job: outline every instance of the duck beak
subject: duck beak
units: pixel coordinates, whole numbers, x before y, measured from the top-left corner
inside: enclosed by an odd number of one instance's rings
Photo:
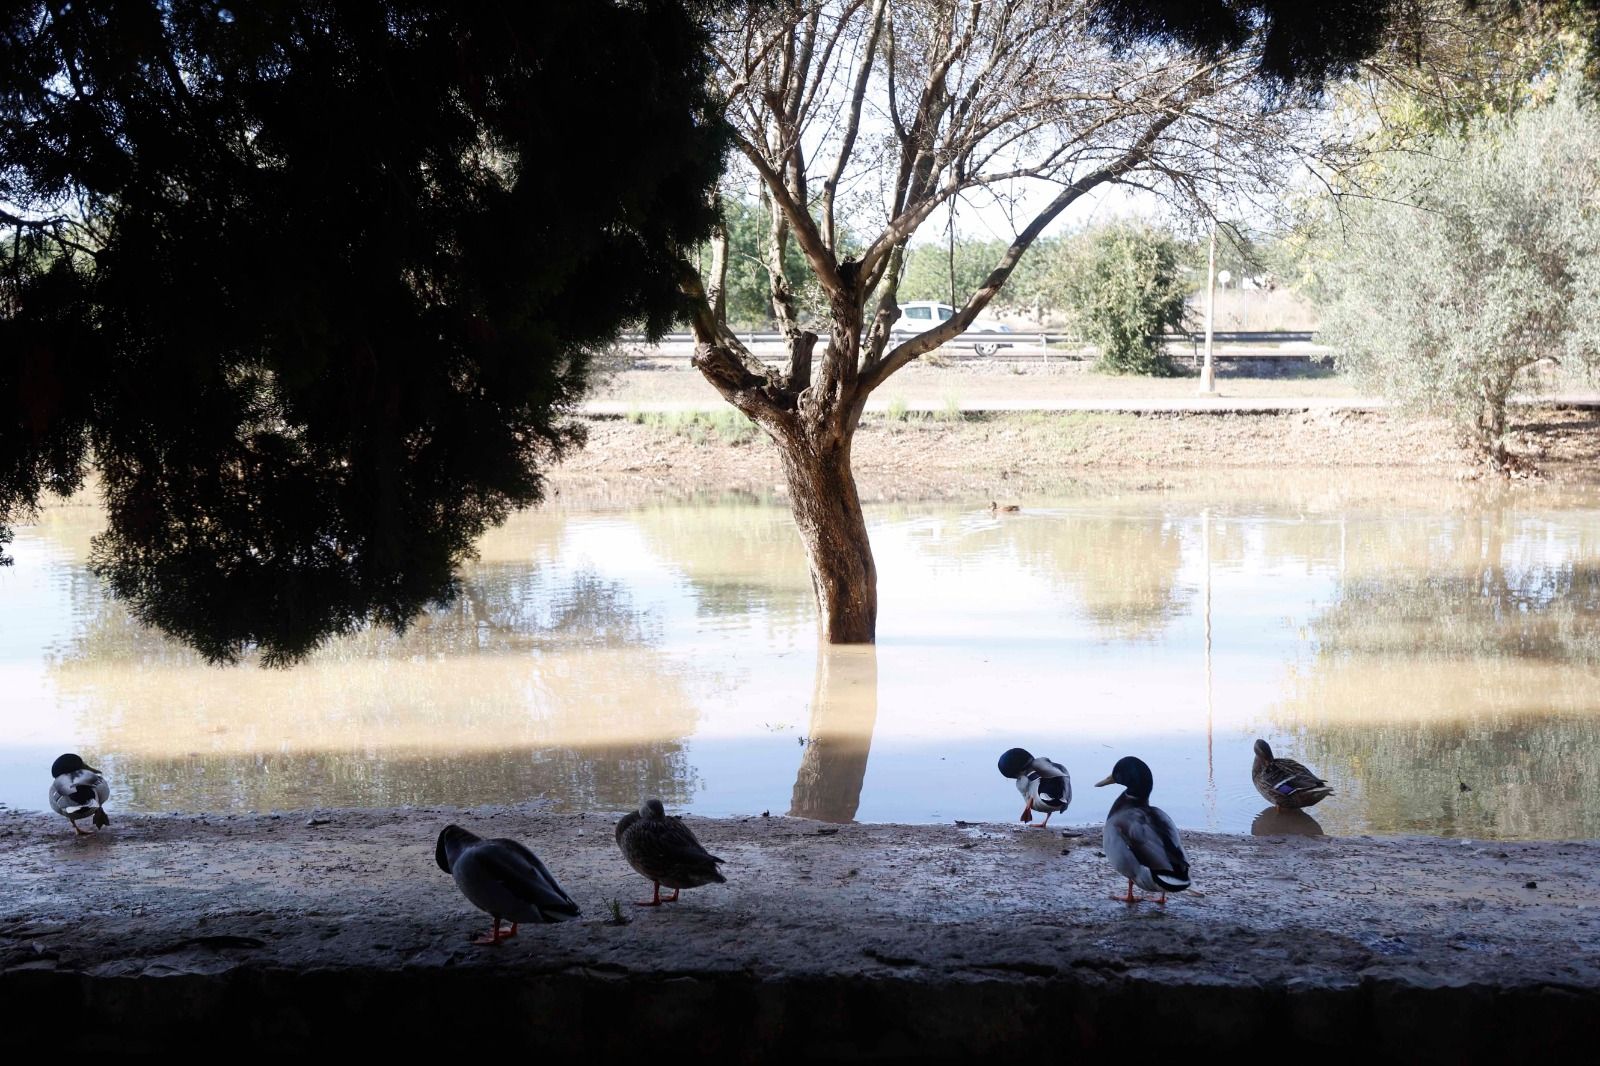
[[[92,773],[99,774],[101,773],[101,771],[91,766],[85,765],[85,769]]]
[[[1100,787],[1114,784],[1114,773],[1113,775],[1109,775],[1096,783],[1095,787]]]

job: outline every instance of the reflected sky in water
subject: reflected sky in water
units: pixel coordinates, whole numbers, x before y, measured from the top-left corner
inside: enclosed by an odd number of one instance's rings
[[[74,749],[113,774],[116,808],[150,811],[501,803],[542,797],[561,809],[622,810],[647,793],[707,815],[795,813],[832,820],[925,821],[1015,819],[1015,790],[994,769],[999,751],[1018,744],[1067,764],[1078,787],[1066,823],[1099,821],[1114,796],[1091,787],[1121,754],[1137,753],[1155,769],[1155,799],[1185,827],[1239,832],[1432,833],[1477,837],[1600,837],[1600,493],[1550,487],[1497,490],[1315,472],[1156,483],[1070,485],[1014,514],[991,515],[985,501],[869,506],[881,582],[880,647],[818,656],[807,574],[782,503],[724,496],[595,509],[567,503],[520,515],[485,539],[457,604],[428,615],[402,637],[376,631],[334,643],[293,671],[214,667],[133,623],[84,569],[100,517],[93,506],[56,506],[16,533],[15,564],[0,575],[0,804],[40,809],[53,756]],[[1316,825],[1277,826],[1248,780],[1254,737],[1317,768],[1339,793],[1312,811]]]

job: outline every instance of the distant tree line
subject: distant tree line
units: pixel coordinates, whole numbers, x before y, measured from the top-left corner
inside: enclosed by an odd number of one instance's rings
[[[1005,287],[989,304],[1002,317],[1075,330],[1090,338],[1081,318],[1095,301],[1080,281],[1095,258],[1113,247],[1143,249],[1141,283],[1164,293],[1177,289],[1185,298],[1198,294],[1206,284],[1206,239],[1183,234],[1161,220],[1114,220],[1035,242],[1021,257]],[[960,308],[982,287],[996,259],[1004,253],[1009,241],[961,236],[951,241],[924,243],[908,248],[898,292],[902,301],[935,300]],[[729,261],[725,296],[729,326],[742,331],[773,330],[776,321],[769,293],[764,227],[770,224],[758,202],[730,195],[724,201],[729,243]],[[1229,225],[1219,238],[1217,267],[1223,288],[1256,284],[1274,288],[1296,276],[1298,248],[1283,237]],[[782,268],[805,314],[814,320],[826,312],[825,300],[799,249],[787,243]],[[1163,319],[1164,328],[1180,328],[1182,318]],[[704,267],[710,254],[702,248],[698,260]]]

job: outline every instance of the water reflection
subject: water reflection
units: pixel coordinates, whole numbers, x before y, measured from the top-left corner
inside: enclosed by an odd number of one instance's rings
[[[690,799],[692,775],[683,740],[696,730],[697,714],[684,686],[691,669],[662,655],[662,620],[637,606],[627,584],[557,562],[564,524],[556,521],[523,530],[508,543],[486,542],[482,557],[463,574],[461,595],[451,606],[428,613],[402,636],[376,630],[337,642],[294,671],[207,667],[192,652],[144,628],[76,572],[65,589],[82,624],[49,667],[62,698],[85,706],[83,745],[108,753],[126,808],[158,811],[517,802],[542,796],[561,809],[627,809],[649,794],[680,805]]]
[[[699,617],[748,624],[758,619],[780,626],[810,626],[812,615],[812,595],[801,543],[787,508],[743,494],[729,493],[685,507],[681,503],[647,504],[629,514],[652,548],[681,573],[693,595],[694,607]]]
[[[1303,726],[1307,757],[1339,770],[1352,793],[1338,808],[1340,827],[1362,824],[1443,835],[1592,837],[1600,832],[1600,783],[1590,771],[1600,738],[1597,702],[1600,692],[1600,570],[1594,562],[1600,541],[1593,524],[1554,526],[1499,498],[1462,510],[1445,521],[1411,525],[1403,539],[1392,532],[1384,548],[1395,564],[1369,566],[1347,576],[1337,599],[1309,623],[1318,653],[1283,709],[1286,722]],[[1471,793],[1458,789],[1462,779],[1475,782]]]
[[[918,530],[927,551],[957,563],[1000,553],[1074,602],[1102,634],[1117,638],[1153,638],[1188,609],[1196,593],[1194,585],[1181,579],[1186,556],[1182,524],[1177,516],[1163,513],[1159,496],[1132,493],[1123,499],[1096,499],[1092,507],[1036,505],[1019,514],[993,514],[986,510],[953,515]]]
[[[1269,806],[1258,813],[1251,823],[1250,831],[1253,836],[1324,836],[1324,830],[1318,821],[1304,810],[1279,808],[1275,806]]]
[[[858,811],[877,714],[877,655],[875,647],[819,648],[807,743],[795,780],[789,814],[842,824],[853,821]]]
[[[1245,831],[1262,819],[1249,774],[1256,735],[1330,779],[1339,793],[1315,811],[1328,832],[1425,832],[1490,837],[1600,837],[1600,781],[1589,770],[1600,747],[1600,491],[1547,486],[1503,493],[1445,483],[1274,472],[1185,482],[1069,484],[1007,516],[990,513],[987,501],[878,504],[868,511],[882,581],[879,649],[817,654],[807,576],[786,508],[746,496],[557,508],[515,516],[462,572],[463,596],[399,635],[367,632],[332,644],[292,672],[213,668],[136,625],[104,596],[83,565],[99,513],[89,507],[51,509],[17,537],[17,564],[0,575],[0,802],[37,807],[49,758],[63,750],[85,751],[117,773],[125,809],[166,810],[505,802],[543,796],[559,808],[621,810],[657,793],[675,807],[716,815],[782,810],[832,820],[1010,819],[1013,795],[992,770],[996,753],[1018,743],[1063,761],[1080,780],[1096,780],[1116,754],[1137,753],[1155,769],[1162,804],[1185,828]],[[1082,790],[1068,822],[1096,821],[1109,801]]]

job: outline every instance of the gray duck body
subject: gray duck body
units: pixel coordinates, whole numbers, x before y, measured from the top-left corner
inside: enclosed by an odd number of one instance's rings
[[[442,831],[436,846],[436,863],[451,876],[468,901],[495,918],[516,923],[559,922],[578,918],[582,912],[540,859],[529,848],[510,838],[483,839],[453,824]]]
[[[707,852],[689,828],[679,818],[667,816],[660,799],[651,799],[619,820],[615,830],[616,841],[629,865],[643,876],[658,884],[675,890],[726,882],[726,878],[717,868],[724,860]]]
[[[1143,890],[1151,892],[1179,892],[1189,887],[1189,867],[1177,827],[1166,812],[1124,792],[1114,804],[1105,824],[1102,847],[1113,868]]]

